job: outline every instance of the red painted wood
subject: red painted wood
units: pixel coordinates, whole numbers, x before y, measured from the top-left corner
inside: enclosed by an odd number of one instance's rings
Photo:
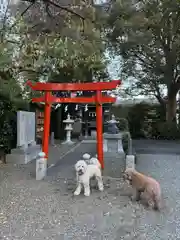
[[[43,91],[86,91],[105,90],[111,90],[116,88],[117,86],[121,84],[121,80],[114,80],[110,82],[105,82],[87,83],[42,83],[38,82],[34,84],[30,81],[26,81],[28,82],[26,84],[34,90]]]
[[[50,119],[51,109],[51,105],[48,103],[51,97],[51,92],[46,92],[45,95],[45,100],[46,104],[45,104],[44,121],[44,131],[43,140],[43,144],[42,149],[43,147],[43,151],[46,155],[47,160],[48,158],[49,142],[50,126]]]
[[[98,159],[101,165],[102,169],[104,169],[104,165],[103,152],[103,121],[102,104],[100,102],[102,98],[102,94],[101,91],[97,91],[96,94],[96,103],[97,101],[96,108],[96,121],[97,137],[97,151]]]
[[[67,98],[59,98],[51,96],[49,100],[49,103],[96,103],[96,101],[97,101],[95,96],[91,97],[83,97]],[[102,103],[113,103],[117,100],[116,99],[115,97],[108,97],[102,96],[99,101]],[[33,98],[32,101],[35,102],[45,102],[45,98],[43,97],[39,97],[37,98]]]
[[[32,102],[41,102],[45,103],[45,97],[43,96],[40,97],[32,98]],[[50,98],[48,99],[50,102],[51,95]]]

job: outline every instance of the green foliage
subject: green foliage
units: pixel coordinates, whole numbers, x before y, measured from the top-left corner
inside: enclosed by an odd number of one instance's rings
[[[0,146],[4,149],[7,154],[12,147],[14,139],[16,142],[16,111],[19,109],[25,109],[25,102],[23,98],[23,91],[20,85],[19,78],[16,66],[16,62],[14,61],[15,49],[20,45],[12,38],[14,38],[11,34],[10,27],[7,22],[7,24],[3,26],[1,30],[0,47]]]
[[[144,136],[143,130],[142,129],[142,125],[143,127],[145,120],[145,116],[146,118],[149,109],[149,105],[143,104],[137,104],[133,106],[132,106],[130,110],[129,109],[128,118],[130,132],[133,138],[134,137],[140,138]]]
[[[11,101],[7,97],[3,96],[0,95],[0,130],[1,128],[0,135],[0,146],[4,148],[6,152],[7,151],[10,150],[11,146],[11,143],[13,139],[14,133],[15,135],[14,130],[15,130],[12,125],[13,117],[15,113],[15,107]]]
[[[9,96],[5,94],[4,95],[0,94],[0,147],[2,147],[5,151],[7,153],[9,152],[11,148],[16,146],[17,132],[17,113],[15,113],[19,110],[28,110],[29,108],[29,104],[28,102],[17,99],[10,99],[10,96]]]
[[[179,126],[175,123],[167,123],[164,109],[159,105],[151,105],[144,103],[140,103],[142,104],[135,104],[137,105],[123,107],[125,115],[125,117],[127,117],[129,128],[130,133],[133,139],[134,138],[140,138],[171,139],[179,139],[180,137],[180,133]],[[126,135],[123,143],[126,147],[127,149],[127,144],[128,138]],[[121,117],[122,115],[123,114],[121,110]]]
[[[104,53],[105,49],[104,38],[101,31],[101,21],[98,17],[95,8],[90,4],[84,4],[85,1],[77,0],[76,3],[80,15],[85,16],[84,21],[76,15],[72,14],[68,11],[62,14],[63,20],[60,25],[59,19],[56,23],[49,15],[45,19],[43,15],[40,19],[41,25],[36,24],[37,19],[31,7],[28,11],[33,16],[30,22],[27,17],[24,16],[18,11],[13,23],[7,21],[7,18],[3,19],[1,23],[2,31],[0,42],[0,70],[10,72],[11,77],[8,77],[8,83],[12,78],[12,82],[7,87],[7,81],[5,88],[8,89],[13,86],[10,92],[14,92],[16,88],[14,79],[21,79],[22,85],[26,80],[39,81],[41,80],[55,82],[72,82],[79,81],[83,82],[87,81],[98,80],[108,77],[106,66],[107,66],[107,60]],[[33,97],[25,86],[24,92],[28,98]],[[61,12],[61,8],[55,8],[56,15],[60,18]],[[70,11],[74,11],[69,4]],[[95,18],[99,19],[97,22]],[[37,29],[35,25],[39,26]],[[18,85],[16,81],[16,86]]]
[[[0,95],[6,97],[6,96],[12,100],[21,99],[22,101],[22,89],[18,80],[18,73],[16,67],[16,63],[14,60],[14,58],[16,51],[15,51],[18,46],[18,42],[14,41],[15,36],[12,36],[11,33],[9,23],[6,23],[6,21],[3,21],[4,23],[1,30],[0,43],[0,91]]]
[[[127,118],[129,109],[129,107],[127,106],[117,105],[119,106],[112,106],[111,112],[113,113],[111,114],[114,114],[116,118]]]
[[[60,27],[59,31],[55,31],[51,30],[46,33],[41,28],[41,31],[31,34],[27,34],[31,29],[33,24],[31,25],[22,18],[16,22],[16,32],[20,37],[19,52],[16,57],[17,68],[23,75],[28,77],[29,80],[37,81],[42,80],[54,82],[90,81],[94,78],[98,81],[106,71],[107,61],[104,54],[105,47],[100,29],[96,25],[94,20],[95,16],[94,9],[91,5],[87,5],[86,7],[82,6],[83,12],[86,16],[87,20],[85,20],[82,29],[82,21],[72,16],[64,15],[64,21],[63,26]],[[80,0],[80,5],[83,3]]]
[[[39,81],[43,80],[47,81],[60,82],[88,81],[104,79],[107,75],[106,67],[107,63],[104,53],[105,49],[104,39],[101,33],[100,26],[100,22],[96,22],[96,17],[95,10],[91,4],[84,4],[84,1],[76,0],[76,5],[83,8],[86,19],[82,29],[82,20],[67,11],[63,12],[63,23],[59,28],[58,23],[46,32],[46,27],[43,27],[37,31],[33,31],[36,25],[33,18],[29,21],[25,18],[21,17],[21,13],[18,13],[14,22],[9,21],[5,18],[0,21],[0,87],[0,96],[1,102],[0,109],[1,113],[0,118],[0,144],[9,149],[11,145],[12,139],[16,134],[16,116],[15,111],[19,109],[24,110],[28,110],[28,100],[38,93],[32,93],[28,87],[24,86],[25,81],[30,80],[35,81]],[[45,7],[47,11],[48,6]],[[48,25],[43,19],[44,23]]]
[[[180,88],[179,79],[176,77],[179,75],[180,51],[180,20],[179,16],[180,12],[180,1],[174,0],[176,1],[167,0],[163,1],[159,0],[145,1],[135,0],[120,0],[113,3],[108,21],[107,33],[109,40],[109,49],[114,52],[115,55],[120,55],[123,59],[123,66],[122,66],[124,77],[132,77],[132,83],[130,87],[134,94],[152,95],[156,96],[159,102],[163,104],[164,91],[161,90],[167,89],[169,100],[175,96]]]
[[[133,106],[129,108],[128,114],[128,118],[129,128],[132,138],[149,138],[156,137],[157,134],[158,136],[157,129],[157,123],[160,122],[165,121],[165,112],[162,112],[162,109],[160,105],[150,105],[145,103],[142,103],[134,105]]]
[[[116,121],[117,119],[118,123],[117,125],[120,131],[128,131],[129,130],[128,126],[128,122],[127,119],[123,118],[117,118]]]
[[[159,122],[156,126],[156,138],[161,139],[171,140],[180,139],[180,131],[179,127],[175,122],[171,123],[165,122]]]
[[[71,38],[67,38],[63,39],[59,36],[52,36],[50,35],[46,37],[42,43],[38,39],[35,43],[31,41],[22,47],[20,57],[21,71],[32,72],[32,77],[34,78],[36,74],[37,81],[41,76],[47,77],[48,80],[53,76],[59,75],[62,71],[68,75],[68,71],[72,78],[73,75],[74,80],[82,79],[82,82],[85,76],[82,76],[84,72],[79,69],[88,70],[98,70],[102,68],[101,59],[100,53],[93,46],[89,46],[89,43],[81,40],[77,42],[72,40]],[[62,78],[61,81],[65,81]],[[71,77],[71,81],[73,80]]]

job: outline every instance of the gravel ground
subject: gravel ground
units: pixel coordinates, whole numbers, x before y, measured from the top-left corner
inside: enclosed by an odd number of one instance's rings
[[[76,149],[76,153],[70,153],[65,156],[57,166],[50,169],[48,177],[43,181],[35,181],[26,166],[17,167],[10,171],[7,167],[0,169],[1,175],[4,173],[0,183],[1,196],[0,201],[0,239],[9,239],[40,240],[44,239],[63,240],[92,240],[103,240],[136,239],[140,240],[145,239],[151,240],[164,239],[180,239],[180,233],[178,216],[180,215],[179,191],[176,186],[180,186],[179,168],[180,162],[176,155],[172,158],[165,156],[139,155],[138,167],[141,171],[149,173],[158,179],[162,185],[165,205],[161,213],[146,210],[141,204],[133,203],[129,200],[131,189],[124,183],[120,179],[104,178],[105,188],[103,194],[96,189],[96,185],[92,181],[92,191],[91,196],[87,198],[82,195],[74,198],[73,193],[75,187],[73,166],[75,161],[85,152],[93,152],[94,146],[86,145],[88,150],[83,146]]]
[[[22,169],[16,169],[12,176],[10,176],[1,183],[1,192],[0,209],[0,239],[22,239],[29,240],[52,239],[56,240],[63,239],[83,239],[137,239],[142,239],[132,230],[137,226],[141,211],[144,209],[136,204],[132,205],[128,200],[128,193],[124,186],[119,180],[111,179],[105,179],[105,190],[102,194],[94,187],[90,197],[86,198],[82,195],[75,198],[72,194],[75,188],[75,184],[73,179],[63,179],[59,177],[54,181],[42,181],[38,182],[33,179],[22,177]]]

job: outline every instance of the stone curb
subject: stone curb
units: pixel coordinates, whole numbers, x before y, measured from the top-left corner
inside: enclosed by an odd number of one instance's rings
[[[126,155],[126,170],[127,168],[131,168],[135,169],[135,156],[133,155]]]

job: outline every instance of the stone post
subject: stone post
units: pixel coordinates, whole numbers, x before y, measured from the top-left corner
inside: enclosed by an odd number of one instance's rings
[[[45,154],[44,152],[40,152],[39,154],[39,158],[36,160],[36,180],[41,180],[46,176],[47,172],[47,159],[45,158]]]
[[[126,155],[126,170],[127,168],[131,168],[135,169],[135,156],[133,155]]]

